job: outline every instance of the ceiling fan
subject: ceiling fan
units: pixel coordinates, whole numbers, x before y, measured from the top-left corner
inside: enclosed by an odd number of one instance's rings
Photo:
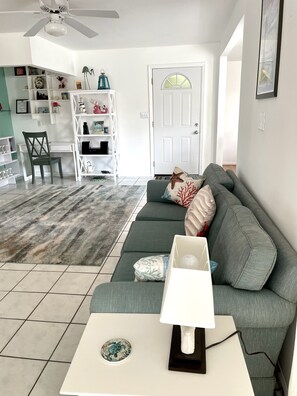
[[[75,9],[70,9],[69,0],[51,0],[51,7],[42,1],[44,0],[39,0],[40,11],[29,11],[29,13],[45,15],[46,16],[36,23],[23,35],[26,37],[34,37],[44,26],[44,30],[49,34],[55,36],[61,36],[67,34],[67,28],[65,24],[70,26],[84,35],[89,38],[95,37],[98,33],[73,18],[74,16],[109,18],[119,18],[119,14],[115,11],[111,10],[97,10]],[[5,11],[3,13],[19,13],[19,11]],[[28,13],[28,11],[23,12]]]

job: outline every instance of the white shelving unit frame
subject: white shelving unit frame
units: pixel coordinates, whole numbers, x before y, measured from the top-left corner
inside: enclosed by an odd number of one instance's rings
[[[119,156],[118,147],[118,129],[116,111],[116,99],[114,90],[79,90],[75,91],[70,91],[70,99],[73,127],[77,163],[78,181],[83,177],[98,176],[108,176],[113,177],[115,182],[118,176],[118,160]],[[91,146],[96,146],[102,141],[108,141],[109,145],[109,154],[82,154],[82,142],[89,141]],[[92,129],[89,122],[103,121],[104,125],[108,126],[108,133],[92,133]],[[107,106],[108,112],[99,114],[93,112],[92,107],[95,105],[91,101]],[[83,134],[83,125],[84,121],[88,123],[90,134]],[[86,112],[81,112],[79,104],[82,99],[86,107]],[[87,164],[89,162],[96,168],[92,171],[88,171]],[[102,166],[108,169],[97,169]],[[102,170],[106,170],[110,173],[103,173]]]
[[[15,139],[12,135],[7,137],[0,137],[0,187],[4,186],[8,184],[16,184],[16,179],[19,175],[19,167],[18,160],[13,158],[13,154],[16,158],[17,151],[16,150]]]

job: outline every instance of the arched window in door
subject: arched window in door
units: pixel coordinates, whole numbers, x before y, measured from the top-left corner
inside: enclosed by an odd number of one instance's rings
[[[188,89],[192,88],[190,80],[185,76],[181,74],[175,73],[167,76],[164,80],[162,84],[162,90],[179,89]]]

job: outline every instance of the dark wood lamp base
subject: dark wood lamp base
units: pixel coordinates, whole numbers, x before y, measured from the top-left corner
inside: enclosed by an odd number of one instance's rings
[[[185,354],[181,352],[181,333],[180,326],[174,324],[173,328],[169,361],[168,370],[187,372],[205,374],[206,372],[206,363],[205,340],[205,329],[201,328],[195,328],[195,349],[193,354]]]

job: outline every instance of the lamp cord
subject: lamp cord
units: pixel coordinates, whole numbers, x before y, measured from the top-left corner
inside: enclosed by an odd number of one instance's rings
[[[262,351],[252,352],[248,352],[244,341],[242,336],[242,332],[239,330],[237,330],[222,340],[217,342],[210,345],[205,348],[206,350],[216,346],[224,342],[235,335],[238,334],[242,343],[244,350],[247,355],[253,355],[264,354],[266,357],[270,362],[275,369],[276,367],[276,366],[266,352]]]

